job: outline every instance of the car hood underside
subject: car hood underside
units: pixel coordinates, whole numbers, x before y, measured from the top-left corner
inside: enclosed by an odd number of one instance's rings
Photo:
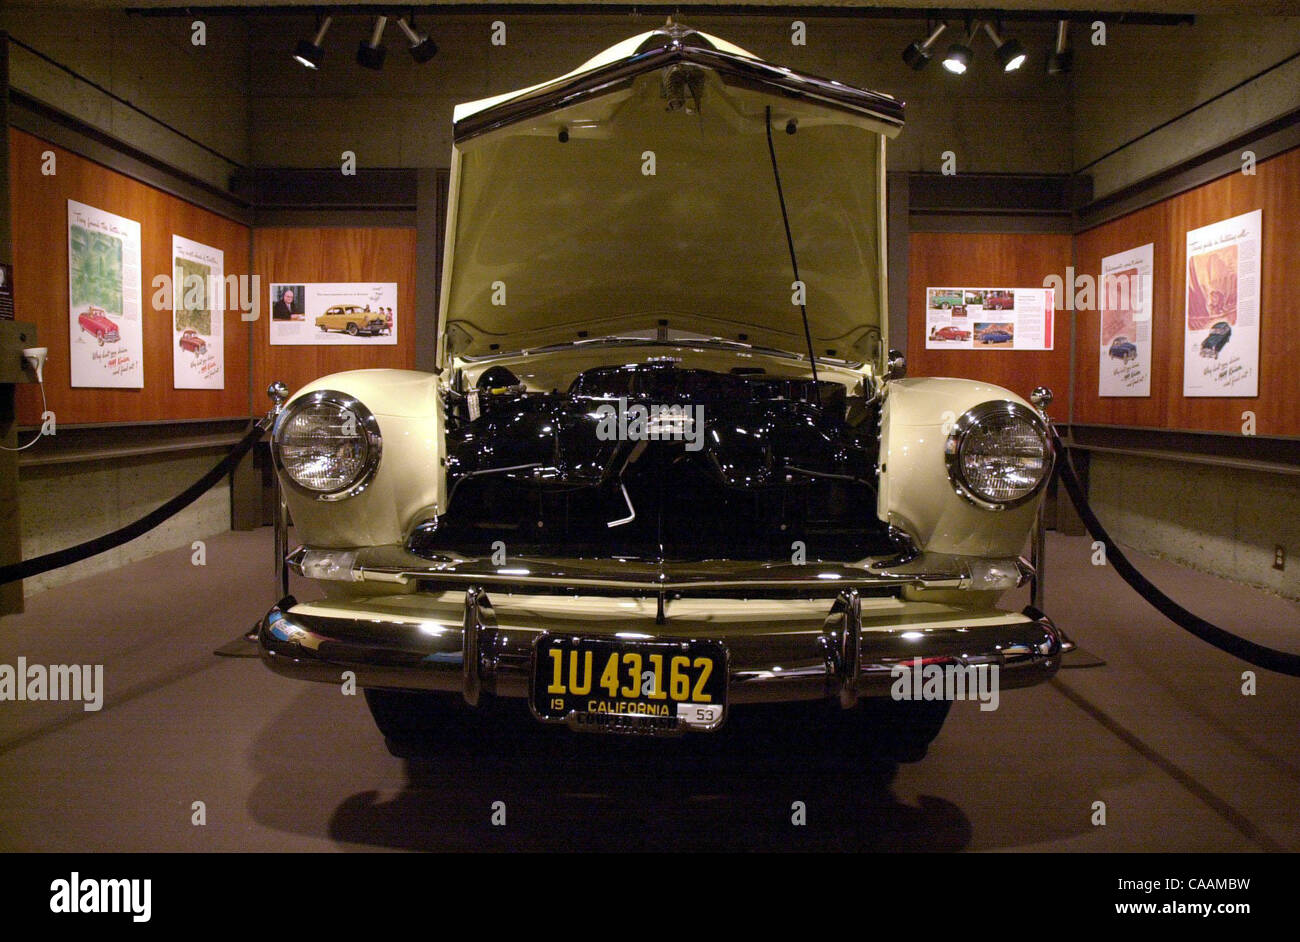
[[[861,361],[876,356],[881,326],[881,209],[884,140],[902,127],[902,105],[888,97],[769,65],[733,46],[693,31],[670,27],[623,42],[565,77],[529,89],[458,107],[441,315],[442,357],[528,349],[580,339],[663,327],[798,352],[806,348],[772,157],[778,166],[815,353]]]

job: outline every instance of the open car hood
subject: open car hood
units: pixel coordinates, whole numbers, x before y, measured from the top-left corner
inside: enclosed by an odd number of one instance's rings
[[[775,152],[816,355],[859,361],[878,356],[884,319],[884,142],[902,127],[903,104],[890,97],[771,65],[722,40],[675,25],[627,39],[563,77],[533,87],[457,107],[440,309],[440,364],[450,355],[477,356],[662,328],[801,353],[807,349],[769,145]]]

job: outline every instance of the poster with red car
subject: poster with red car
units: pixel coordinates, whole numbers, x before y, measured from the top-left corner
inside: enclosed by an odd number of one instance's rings
[[[1262,210],[1258,210],[1187,232],[1184,364],[1184,397],[1254,397],[1258,395],[1260,295],[1260,273]]]
[[[172,356],[174,389],[224,389],[223,323],[225,311],[224,254],[222,250],[173,234]]]
[[[141,230],[138,222],[68,199],[70,369],[72,387],[117,388],[143,388]]]
[[[926,349],[988,349],[1049,350],[1053,348],[1054,294],[1051,288],[939,288],[926,288]]]

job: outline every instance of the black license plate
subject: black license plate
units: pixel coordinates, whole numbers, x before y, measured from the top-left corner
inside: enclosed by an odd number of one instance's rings
[[[718,728],[725,718],[728,671],[727,651],[722,643],[709,641],[646,640],[543,635],[534,644],[531,702],[536,718],[546,722],[564,722],[582,731],[657,735],[670,735],[688,730],[707,731]]]

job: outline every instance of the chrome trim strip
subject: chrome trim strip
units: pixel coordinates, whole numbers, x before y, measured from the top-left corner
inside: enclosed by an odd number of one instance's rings
[[[666,593],[696,593],[725,590],[797,590],[831,598],[847,590],[878,591],[907,586],[932,589],[1008,589],[1022,586],[1033,571],[1023,558],[993,559],[926,553],[882,559],[806,563],[736,561],[670,562],[624,559],[595,559],[516,556],[505,565],[497,565],[488,557],[465,556],[451,551],[434,557],[417,556],[397,544],[345,550],[321,550],[300,546],[288,555],[291,568],[306,576],[312,554],[356,554],[351,569],[339,569],[337,579],[352,582],[369,581],[407,585],[413,582],[461,586],[546,587],[646,595]],[[987,583],[975,573],[986,573],[998,565],[1012,573],[1002,585]]]
[[[807,354],[718,337],[680,337],[661,340],[654,338],[628,337],[609,335],[515,350],[472,355],[464,354],[458,356],[467,364],[482,364],[498,360],[578,349],[614,347],[657,347],[675,349],[706,347],[740,351],[802,362],[807,362]],[[816,358],[819,364],[828,364],[850,370],[860,369],[864,363],[839,357],[820,355]]]
[[[724,82],[790,98],[812,100],[827,107],[879,121],[892,134],[905,123],[903,103],[885,94],[862,89],[718,50],[694,31],[665,31],[660,46],[644,46],[630,57],[548,85],[470,115],[454,125],[454,140],[457,145],[488,132],[556,111],[605,94],[645,73],[679,63],[688,63],[714,70]]]

